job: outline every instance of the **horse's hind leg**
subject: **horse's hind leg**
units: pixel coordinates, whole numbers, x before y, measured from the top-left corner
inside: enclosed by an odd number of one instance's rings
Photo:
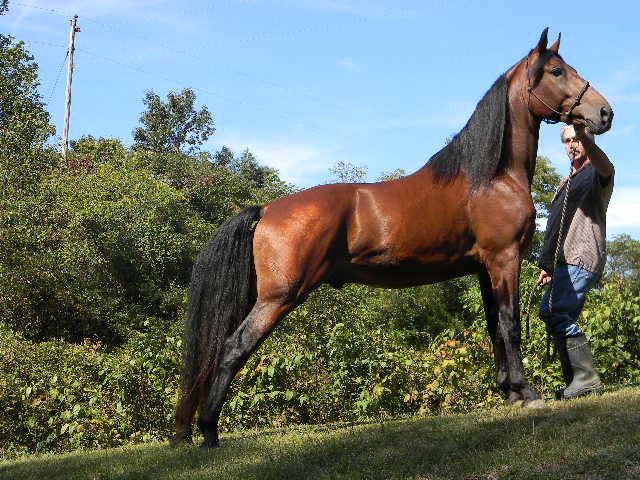
[[[182,397],[178,405],[176,416],[176,427],[177,433],[171,437],[170,442],[172,446],[178,446],[184,444],[192,444],[192,421],[198,406],[198,395],[192,395],[191,392],[183,392]]]
[[[210,389],[201,407],[200,415],[197,424],[204,435],[203,447],[218,447],[218,421],[230,384],[237,373],[246,362],[250,355],[254,352],[273,329],[292,307],[292,305],[277,301],[263,301],[259,298],[248,316],[232,335],[225,341],[224,348],[217,370],[209,383]]]

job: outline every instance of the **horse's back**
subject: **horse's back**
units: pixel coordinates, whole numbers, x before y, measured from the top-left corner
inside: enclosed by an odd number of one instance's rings
[[[280,269],[281,277],[289,275],[288,284],[308,284],[326,281],[337,286],[348,281],[384,286],[403,286],[437,281],[466,273],[473,268],[473,259],[464,257],[473,243],[466,208],[468,189],[465,181],[458,181],[448,185],[441,185],[419,176],[411,176],[396,181],[367,184],[339,184],[319,186],[278,200],[265,206],[264,215],[256,229],[254,244],[256,268],[272,276],[274,268]]]

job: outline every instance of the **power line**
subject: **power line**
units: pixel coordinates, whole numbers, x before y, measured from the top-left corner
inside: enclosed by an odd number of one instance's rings
[[[35,44],[43,45],[58,48],[62,48],[67,49],[68,47],[67,45],[56,43],[38,40],[24,40],[25,44],[29,46]]]
[[[241,99],[228,97],[209,89],[191,85],[190,88],[202,96],[204,94],[217,100],[222,100],[233,105],[241,105],[248,109],[258,109],[269,113],[271,116],[278,117],[284,120],[291,121],[292,117],[282,113],[281,111],[276,111],[258,104],[253,104]],[[113,63],[127,69],[135,71],[156,79],[160,79],[166,82],[182,86],[188,84],[185,81],[163,75],[143,69],[138,66],[125,63],[119,60],[95,53],[82,48],[76,47],[76,53],[87,55],[96,59]],[[321,125],[311,119],[310,123],[315,123],[316,128]],[[215,105],[210,105],[215,112]]]
[[[91,52],[83,48],[76,48],[76,51],[94,58],[112,63],[120,66],[154,78],[163,80],[167,82],[179,85],[187,85],[185,81],[163,75],[143,69],[136,65],[132,65],[113,58]],[[248,102],[241,100],[223,96],[216,92],[200,87],[189,87],[194,90],[226,100],[235,104],[241,104],[248,107],[250,106]]]
[[[178,53],[183,57],[189,57],[197,61],[198,66],[207,66],[207,70],[215,68],[210,58],[195,54],[190,50],[178,48],[158,41],[155,37],[143,34],[136,30],[126,29],[122,26],[104,23],[90,18],[83,17],[91,23],[112,31],[120,31],[144,39],[165,50]],[[245,78],[252,82],[278,89],[289,94],[296,93],[316,103],[324,104],[321,99],[310,91],[283,85],[269,80],[260,79],[254,74],[225,67],[222,68],[228,73]],[[159,78],[172,83],[186,86],[187,82],[150,72],[138,66],[110,57],[100,55],[82,48],[76,48],[77,51],[95,58],[110,62],[154,78]],[[258,104],[249,104],[246,100],[229,98],[208,89],[200,87],[192,87],[195,91],[204,93],[217,99],[248,108],[266,110],[266,107],[262,107]],[[43,11],[52,14],[67,16],[65,12],[52,8],[41,7],[18,2],[12,4]],[[260,34],[246,37],[245,41],[265,39],[276,35],[270,34]],[[33,40],[29,43],[46,45],[56,47],[62,47],[62,45],[50,42]],[[291,117],[269,110],[270,114],[290,121]],[[292,35],[301,33],[306,30],[311,32],[312,28],[302,28],[288,33]],[[50,95],[52,96],[57,85],[58,79],[56,79]],[[131,58],[136,65],[141,58]],[[220,69],[216,72],[220,74]]]
[[[172,45],[158,41],[157,37],[141,33],[139,30],[128,28],[113,22],[105,23],[83,15],[83,19],[113,32],[123,32],[130,36],[134,36],[147,41],[165,50],[180,54],[183,58],[187,57],[197,61],[198,66],[207,66],[210,71],[214,66],[210,58],[195,54],[192,50],[177,48]],[[270,80],[262,79],[249,72],[231,68],[227,66],[216,70],[217,74],[223,69],[230,74],[245,78],[255,83],[265,85],[289,93],[295,92],[306,99],[318,103],[323,103],[313,92],[299,87],[291,89],[291,86],[286,86]],[[244,36],[234,43],[239,44],[258,43],[270,38],[274,38],[280,36],[288,39],[302,33],[316,31],[329,32],[334,28],[326,24],[298,28],[294,30],[287,30],[280,35],[263,32]],[[40,7],[19,2],[13,2],[17,5],[59,15],[67,16],[67,13],[51,8]],[[364,17],[357,17],[361,21],[366,21]]]
[[[63,69],[66,63],[69,53],[68,49],[65,55],[65,57],[62,63],[61,64],[49,95],[47,102],[47,104],[49,104],[53,96],[56,87],[60,77]]]
[[[68,14],[52,8],[47,8],[34,5],[11,1],[11,5],[25,7],[47,12],[67,16]]]

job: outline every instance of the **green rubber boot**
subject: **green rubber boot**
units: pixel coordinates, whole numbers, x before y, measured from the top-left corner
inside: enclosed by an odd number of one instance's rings
[[[593,393],[599,393],[603,390],[603,385],[597,372],[594,367],[592,353],[585,335],[583,334],[578,336],[558,339],[554,342],[556,346],[560,359],[565,380],[568,386],[563,389],[556,390],[556,399],[569,399],[579,397]]]

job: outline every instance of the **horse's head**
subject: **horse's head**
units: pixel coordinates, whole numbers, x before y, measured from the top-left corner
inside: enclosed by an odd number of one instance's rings
[[[590,131],[595,134],[603,133],[610,129],[613,117],[613,111],[606,99],[594,88],[580,76],[574,68],[568,65],[558,53],[560,42],[560,35],[555,43],[547,50],[547,35],[548,29],[544,29],[537,45],[524,60],[524,73],[526,77],[524,81],[527,89],[528,105],[530,112],[539,118],[550,120],[557,120],[576,125],[583,125]]]

